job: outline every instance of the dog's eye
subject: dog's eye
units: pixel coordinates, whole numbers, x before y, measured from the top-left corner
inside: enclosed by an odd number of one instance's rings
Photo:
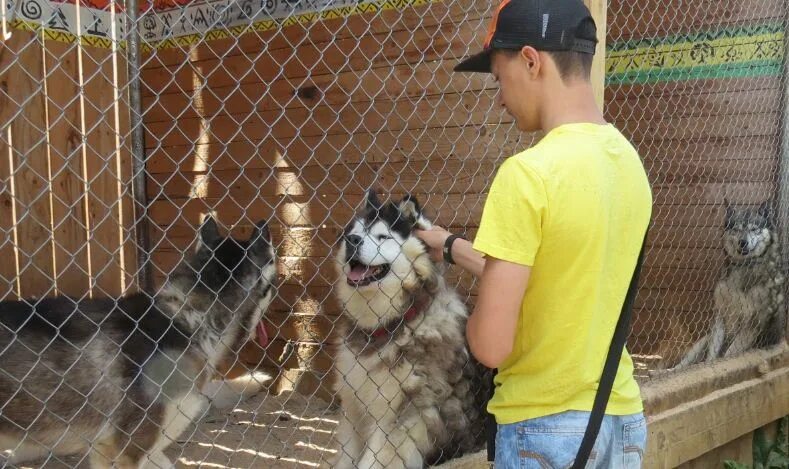
[[[392,237],[388,235],[382,234],[383,235],[378,235],[377,238],[379,241],[383,241],[393,239]]]

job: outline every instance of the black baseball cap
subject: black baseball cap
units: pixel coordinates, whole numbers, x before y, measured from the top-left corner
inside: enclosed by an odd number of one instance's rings
[[[550,51],[573,51],[590,54],[594,54],[597,42],[596,33],[596,26],[589,10],[581,0],[503,0],[494,13],[487,34],[482,52],[467,58],[455,67],[454,71],[465,71],[490,73],[491,52],[495,49],[507,49],[518,50],[527,45],[539,50]]]

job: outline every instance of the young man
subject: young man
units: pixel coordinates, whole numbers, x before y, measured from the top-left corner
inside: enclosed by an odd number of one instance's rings
[[[546,134],[537,145],[507,159],[499,169],[488,194],[478,233],[472,244],[439,228],[419,233],[434,258],[449,260],[480,277],[477,303],[467,325],[467,336],[472,353],[482,364],[498,370],[495,393],[488,407],[498,423],[495,463],[497,469],[521,467],[569,467],[577,453],[589,417],[602,369],[651,216],[652,194],[641,159],[626,138],[606,121],[596,104],[590,81],[591,63],[597,41],[594,21],[581,0],[506,0],[496,9],[482,52],[463,61],[454,70],[492,73],[499,86],[498,100],[522,131],[542,131]],[[646,442],[646,428],[639,388],[633,376],[633,362],[626,350],[622,355],[606,413],[587,467],[639,467]]]

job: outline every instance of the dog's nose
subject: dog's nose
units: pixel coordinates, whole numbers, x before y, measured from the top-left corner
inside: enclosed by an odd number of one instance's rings
[[[748,247],[748,243],[747,240],[741,239],[739,241],[739,248],[741,252],[746,252]]]
[[[358,235],[347,235],[346,237],[346,241],[349,247],[351,247],[355,248],[361,245],[362,243],[362,237]]]

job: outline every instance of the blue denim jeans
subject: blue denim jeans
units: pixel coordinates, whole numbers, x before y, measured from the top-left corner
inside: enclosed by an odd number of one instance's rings
[[[495,469],[562,469],[571,467],[579,448],[590,415],[589,412],[570,411],[506,425],[498,425],[496,438]],[[646,445],[647,434],[646,421],[642,413],[632,415],[622,416],[605,415],[601,427],[586,468],[626,469],[641,468],[642,460]]]

